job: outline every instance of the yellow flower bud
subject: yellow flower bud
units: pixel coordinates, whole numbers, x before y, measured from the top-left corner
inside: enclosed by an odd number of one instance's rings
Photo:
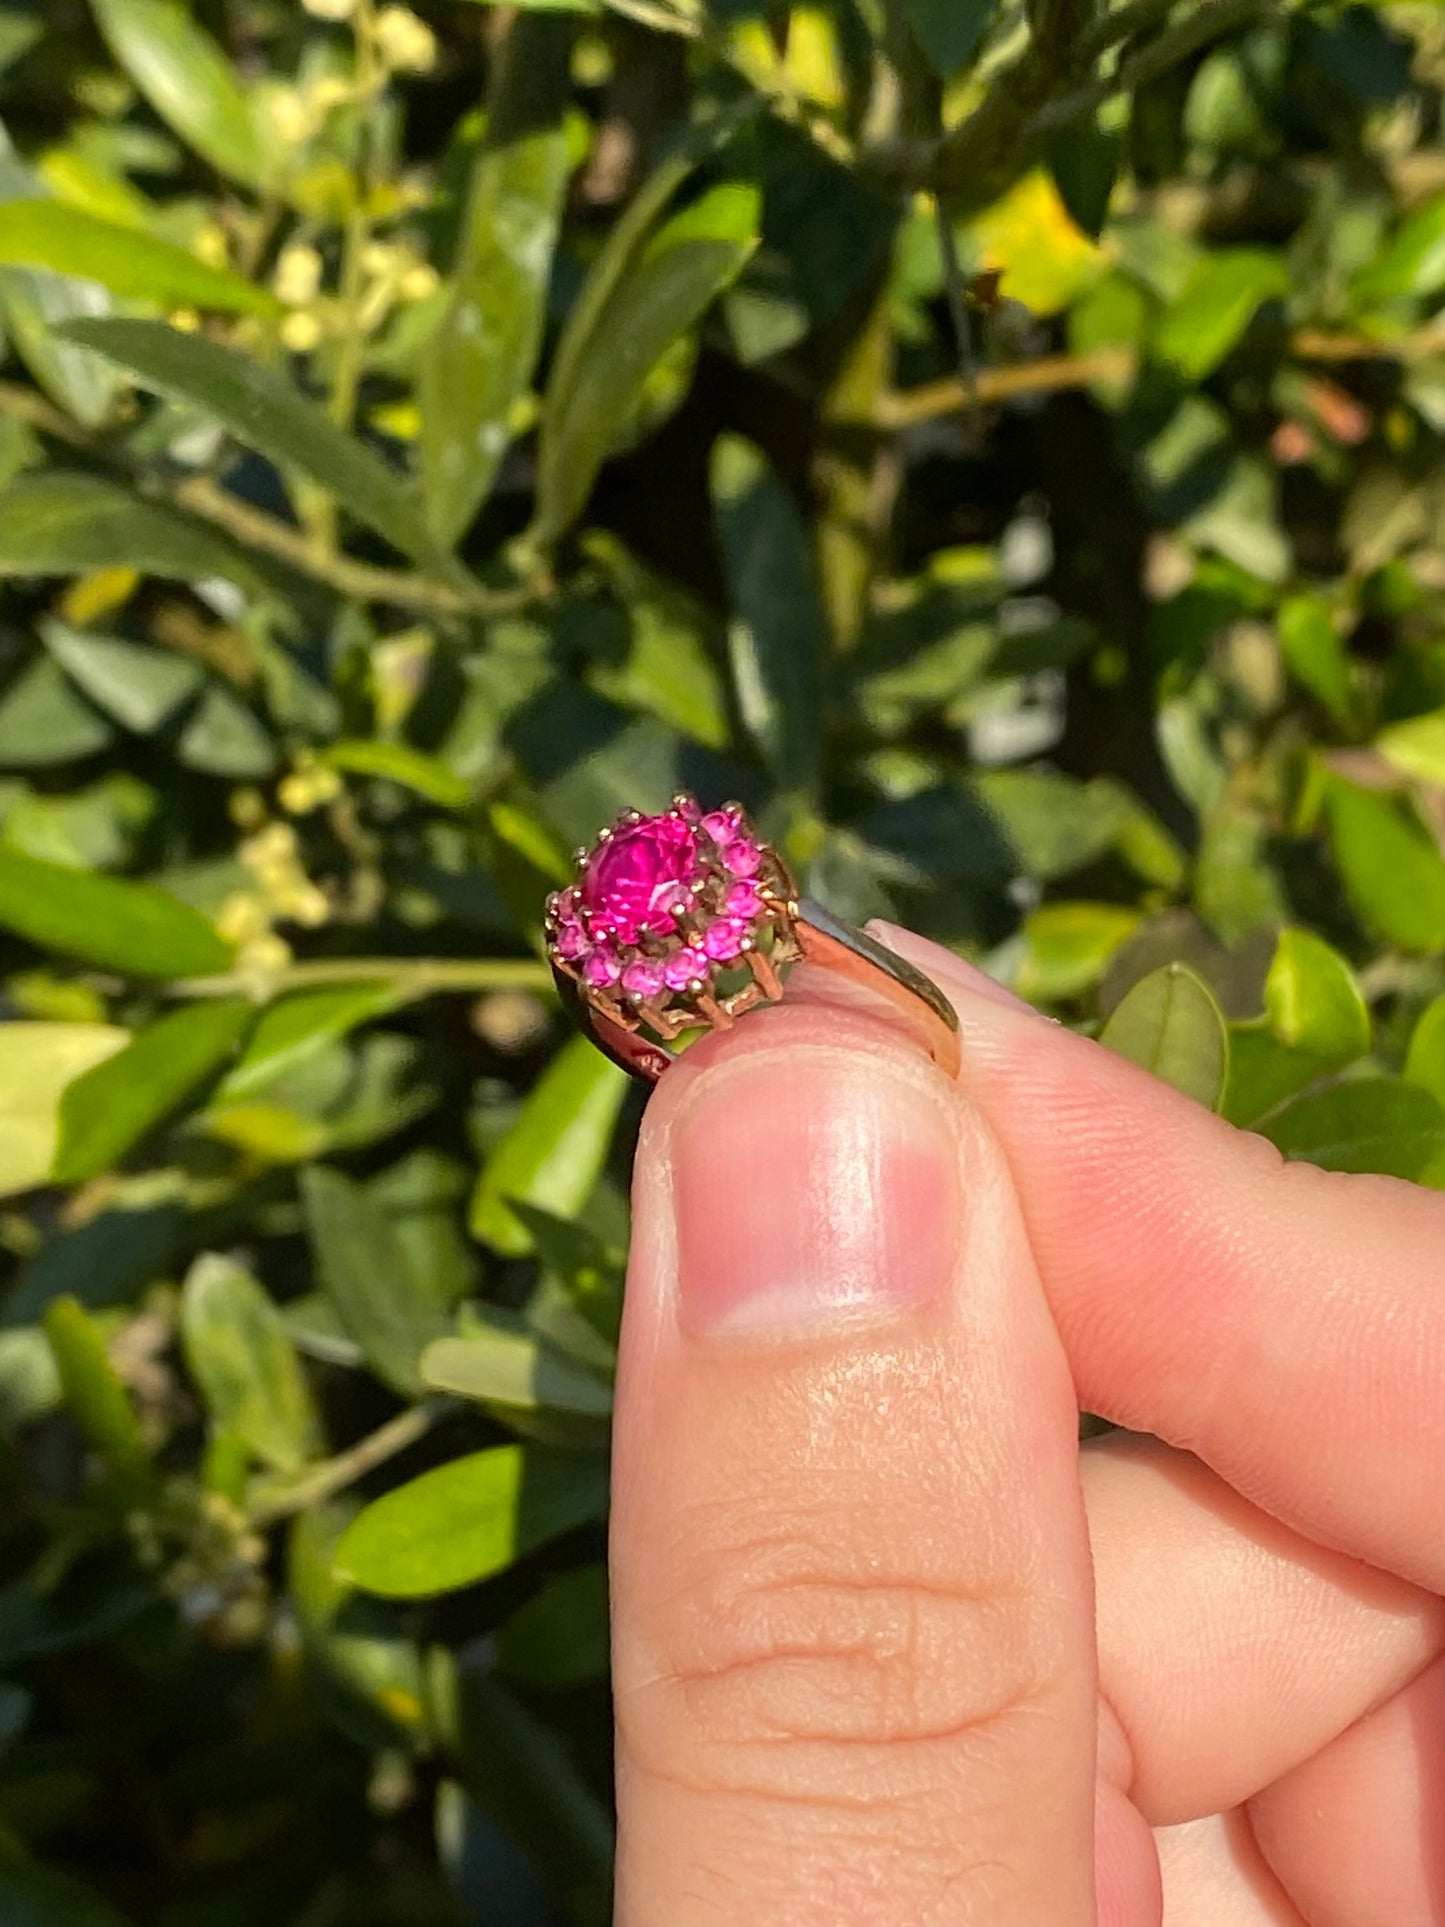
[[[398,285],[398,291],[403,301],[412,302],[424,300],[433,294],[441,281],[437,271],[430,263],[418,263],[404,272]]]
[[[301,0],[304,10],[318,20],[334,23],[344,22],[351,17],[355,9],[355,0]]]
[[[407,8],[399,4],[383,7],[375,22],[375,40],[383,60],[396,71],[425,73],[435,65],[437,43],[429,27]]]
[[[304,307],[314,300],[320,288],[323,266],[322,257],[316,248],[293,242],[284,248],[279,257],[273,279],[273,287],[278,298],[288,306]]]
[[[305,353],[315,349],[322,337],[321,323],[314,312],[298,310],[286,316],[280,330],[282,342],[292,352]]]

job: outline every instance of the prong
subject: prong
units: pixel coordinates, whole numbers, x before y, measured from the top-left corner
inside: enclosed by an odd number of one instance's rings
[[[696,997],[697,1011],[714,1029],[730,1029],[734,1020],[732,1014],[727,1007],[704,988]]]
[[[705,876],[694,879],[688,886],[691,894],[696,897],[700,897],[706,890],[711,880]]]
[[[689,792],[678,792],[673,795],[670,806],[673,812],[680,814],[696,806],[696,799]]]
[[[631,826],[643,821],[643,813],[635,808],[630,808],[622,812],[618,820],[619,824],[625,826]]]
[[[782,984],[777,970],[768,952],[754,945],[749,952],[749,961],[753,978],[769,1001],[776,1002],[782,997]]]

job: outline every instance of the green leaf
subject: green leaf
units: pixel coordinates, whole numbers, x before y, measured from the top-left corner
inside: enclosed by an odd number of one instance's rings
[[[155,112],[185,143],[225,175],[252,187],[265,184],[275,173],[276,146],[264,139],[257,114],[221,49],[197,23],[192,9],[178,0],[91,0],[92,12],[113,56]]]
[[[485,1305],[469,1313],[467,1335],[435,1339],[421,1356],[422,1380],[434,1389],[497,1406],[578,1414],[583,1417],[607,1419],[612,1409],[612,1388],[599,1378],[578,1368],[528,1330],[524,1320]]]
[[[155,648],[74,628],[53,618],[41,618],[38,628],[48,652],[91,701],[133,733],[148,734],[161,726],[201,689],[205,679],[201,666],[192,659]]]
[[[185,721],[175,745],[177,758],[186,766],[210,774],[240,779],[263,778],[273,773],[278,761],[278,749],[264,726],[245,703],[219,682],[209,684],[194,712]]]
[[[0,1198],[49,1183],[57,1145],[61,1099],[68,1084],[125,1048],[129,1034],[123,1029],[101,1024],[45,1022],[7,1022],[0,1025],[0,1062],[5,1068],[0,1083]]]
[[[204,1394],[214,1426],[237,1435],[257,1459],[284,1475],[297,1472],[314,1451],[320,1431],[307,1380],[281,1312],[263,1287],[239,1265],[215,1253],[201,1254],[186,1276],[181,1299],[181,1335],[190,1374]]]
[[[1353,280],[1350,291],[1353,301],[1363,305],[1375,305],[1407,296],[1430,297],[1445,289],[1445,196],[1440,196],[1407,216],[1386,245],[1373,255]]]
[[[918,45],[942,81],[951,80],[971,62],[980,45],[994,13],[994,0],[905,0],[908,24]]]
[[[183,248],[54,199],[10,201],[0,205],[0,263],[42,268],[94,282],[121,296],[169,307],[191,306],[227,312],[277,314],[283,305],[267,290],[224,269],[214,268]]]
[[[823,721],[823,667],[828,651],[828,631],[808,530],[794,502],[753,444],[730,434],[719,439],[709,466],[714,513],[729,582],[733,615],[728,637],[739,714],[781,786],[811,790],[819,778]]]
[[[1138,926],[1141,913],[1121,906],[1088,902],[1050,903],[1031,913],[1024,924],[1027,947],[1013,987],[1022,995],[1035,1001],[1051,1001],[1077,996],[1101,979],[1112,957]]]
[[[606,1501],[606,1473],[602,1462],[589,1456],[558,1454],[533,1446],[503,1445],[468,1455],[421,1475],[370,1504],[344,1533],[333,1560],[338,1576],[364,1590],[387,1597],[423,1597],[473,1584],[503,1571],[535,1548],[581,1524],[602,1518]]]
[[[1329,944],[1306,929],[1290,927],[1281,932],[1265,988],[1265,1010],[1278,1041],[1326,1060],[1333,1066],[1342,1066],[1365,1054],[1371,1046],[1371,1024],[1368,1010],[1349,964]]]
[[[1277,622],[1282,653],[1292,673],[1338,720],[1348,719],[1354,705],[1348,654],[1328,604],[1320,597],[1302,593],[1288,598],[1280,607]]]
[[[319,1688],[323,1705],[342,1730],[369,1750],[426,1740],[428,1727],[427,1685],[419,1646],[399,1629],[396,1614],[376,1600],[360,1596],[335,1576],[332,1563],[337,1543],[354,1513],[341,1507],[311,1508],[297,1516],[287,1542],[287,1580],[313,1685]]]
[[[1179,299],[1163,312],[1154,341],[1156,355],[1176,366],[1192,383],[1205,379],[1239,341],[1259,307],[1269,299],[1289,293],[1289,272],[1279,256],[1247,248],[1213,251],[1202,258],[1190,276]]]
[[[652,369],[678,336],[697,323],[715,298],[739,273],[756,246],[760,203],[755,186],[732,181],[713,188],[667,221],[607,290],[588,337],[570,367],[559,357],[545,401],[539,450],[538,509],[532,538],[543,545],[555,542],[584,508],[597,474]],[[604,254],[593,272],[609,279],[617,264]]]
[[[164,978],[211,975],[229,968],[233,950],[205,917],[151,884],[72,870],[0,847],[0,924],[39,947],[133,977]]]
[[[1175,961],[1154,971],[1134,985],[1115,1008],[1100,1033],[1100,1042],[1211,1109],[1219,1109],[1227,1077],[1229,1041],[1224,1019],[1210,990],[1189,967]]]
[[[62,1394],[89,1445],[113,1467],[131,1471],[146,1460],[137,1419],[129,1397],[108,1356],[98,1326],[74,1298],[60,1298],[47,1307],[43,1324],[56,1359]]]
[[[397,985],[386,983],[366,982],[323,987],[286,996],[267,1006],[257,1018],[240,1059],[225,1076],[216,1093],[217,1104],[249,1096],[293,1070],[359,1026],[396,1007],[401,998]]]
[[[1386,727],[1376,736],[1375,747],[1391,765],[1405,775],[1419,781],[1445,786],[1445,707]]]
[[[1404,1075],[1407,1081],[1428,1091],[1445,1108],[1445,993],[1428,1005],[1420,1017],[1411,1035],[1404,1068]]]
[[[120,379],[98,356],[60,341],[54,331],[68,320],[109,313],[111,304],[107,293],[93,283],[72,280],[52,273],[17,267],[0,268],[0,313],[18,354],[40,388],[74,419],[90,429],[101,426],[112,414]],[[4,129],[0,126],[0,204],[45,197],[44,185],[14,155]]]
[[[252,1020],[253,1007],[242,999],[200,1003],[165,1014],[131,1039],[126,1048],[68,1085],[61,1100],[59,1140],[52,1176],[57,1183],[80,1183],[114,1167],[142,1138],[178,1108],[229,1057]]]
[[[1048,144],[1049,168],[1066,210],[1084,233],[1097,240],[1107,220],[1111,196],[1119,174],[1124,145],[1120,134],[1106,131],[1093,122],[1084,122],[1062,130]]]
[[[156,321],[117,319],[72,324],[66,337],[100,351],[128,369],[157,392],[191,403],[224,425],[239,441],[286,469],[301,473],[334,495],[337,501],[361,522],[418,560],[436,560],[437,548],[410,488],[367,446],[335,425],[279,372],[196,334],[184,333]]]
[[[356,738],[330,744],[322,753],[322,760],[343,772],[387,780],[410,790],[445,809],[456,811],[466,808],[473,799],[473,786],[438,758],[404,743],[373,739]]]
[[[1330,783],[1326,803],[1332,849],[1345,891],[1356,913],[1368,927],[1406,951],[1433,951],[1445,947],[1445,863],[1434,841],[1415,815],[1393,798],[1337,780]]]
[[[43,768],[89,756],[113,741],[113,730],[76,694],[52,660],[41,656],[0,696],[0,767],[14,769]]]
[[[132,568],[143,574],[194,583],[218,577],[265,595],[267,583],[232,543],[203,523],[132,494],[118,486],[91,475],[57,470],[21,476],[0,491],[0,576],[75,575],[112,568]]]
[[[548,1584],[505,1622],[498,1635],[497,1656],[501,1671],[526,1684],[558,1691],[606,1677],[609,1661],[609,1635],[606,1568],[599,1563],[567,1572]]]
[[[504,40],[490,95],[487,130],[472,172],[447,305],[421,365],[418,399],[421,413],[420,474],[429,523],[440,541],[450,544],[468,527],[489,492],[512,435],[512,411],[530,383],[542,341],[552,260],[570,169],[570,141],[561,121],[570,97],[571,24],[555,19],[523,17]]]
[[[1300,1096],[1259,1127],[1288,1159],[1307,1160],[1330,1170],[1383,1173],[1413,1180],[1445,1181],[1445,1111],[1430,1093],[1416,1085],[1388,1078],[1363,1078],[1339,1082],[1327,1088]]]
[[[576,1037],[563,1047],[533,1087],[518,1116],[487,1157],[471,1203],[470,1224],[474,1236],[506,1256],[524,1255],[532,1250],[532,1235],[509,1207],[512,1199],[534,1205],[563,1218],[574,1216],[588,1198],[602,1170],[628,1085],[627,1077],[584,1037]]]
[[[401,1394],[414,1394],[422,1384],[418,1361],[427,1344],[443,1330],[444,1313],[434,1299],[409,1286],[406,1264],[387,1216],[367,1190],[338,1171],[317,1165],[301,1174],[301,1196],[318,1275],[347,1329],[379,1376]]]

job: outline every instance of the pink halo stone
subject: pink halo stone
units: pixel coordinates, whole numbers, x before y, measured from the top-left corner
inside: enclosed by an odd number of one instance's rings
[[[669,989],[680,992],[686,991],[691,983],[707,977],[709,959],[701,949],[690,945],[673,952],[665,960],[663,966],[664,981]]]
[[[635,824],[619,827],[607,841],[598,844],[587,859],[579,891],[592,927],[606,929],[627,945],[639,942],[644,934],[665,934],[674,930],[673,908],[688,899],[689,886],[703,871],[692,827],[675,815],[667,814],[644,818]]]
[[[582,976],[589,986],[599,989],[607,988],[617,983],[621,973],[621,967],[617,957],[605,948],[596,948],[586,959],[582,967]]]
[[[663,965],[656,960],[645,958],[640,958],[627,965],[621,973],[621,987],[625,992],[648,1000],[656,996],[664,986],[665,974]]]
[[[708,956],[717,961],[730,961],[742,954],[742,943],[747,934],[747,923],[740,917],[729,916],[716,919],[708,927],[704,935],[704,947]]]
[[[741,878],[750,878],[756,876],[762,865],[762,851],[752,839],[739,836],[722,849],[722,858],[724,865],[732,875]]]
[[[728,887],[725,898],[725,908],[730,915],[752,920],[758,916],[762,908],[762,901],[757,887],[752,881],[738,881]]]
[[[723,848],[738,835],[738,825],[736,817],[728,811],[721,810],[711,812],[702,817],[700,826],[703,831],[719,848]]]

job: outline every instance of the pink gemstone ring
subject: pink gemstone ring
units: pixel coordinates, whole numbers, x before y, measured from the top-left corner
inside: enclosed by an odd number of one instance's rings
[[[758,836],[739,804],[706,813],[692,796],[680,795],[659,815],[627,810],[576,856],[578,879],[546,901],[546,939],[559,990],[598,1046],[630,1072],[651,1082],[661,1075],[688,1037],[702,1028],[726,1028],[751,1009],[780,1000],[791,966],[801,961],[821,965],[897,1006],[919,1027],[934,1059],[951,1075],[959,1064],[957,1020],[951,1005],[930,979],[884,945],[799,895],[780,854]]]

